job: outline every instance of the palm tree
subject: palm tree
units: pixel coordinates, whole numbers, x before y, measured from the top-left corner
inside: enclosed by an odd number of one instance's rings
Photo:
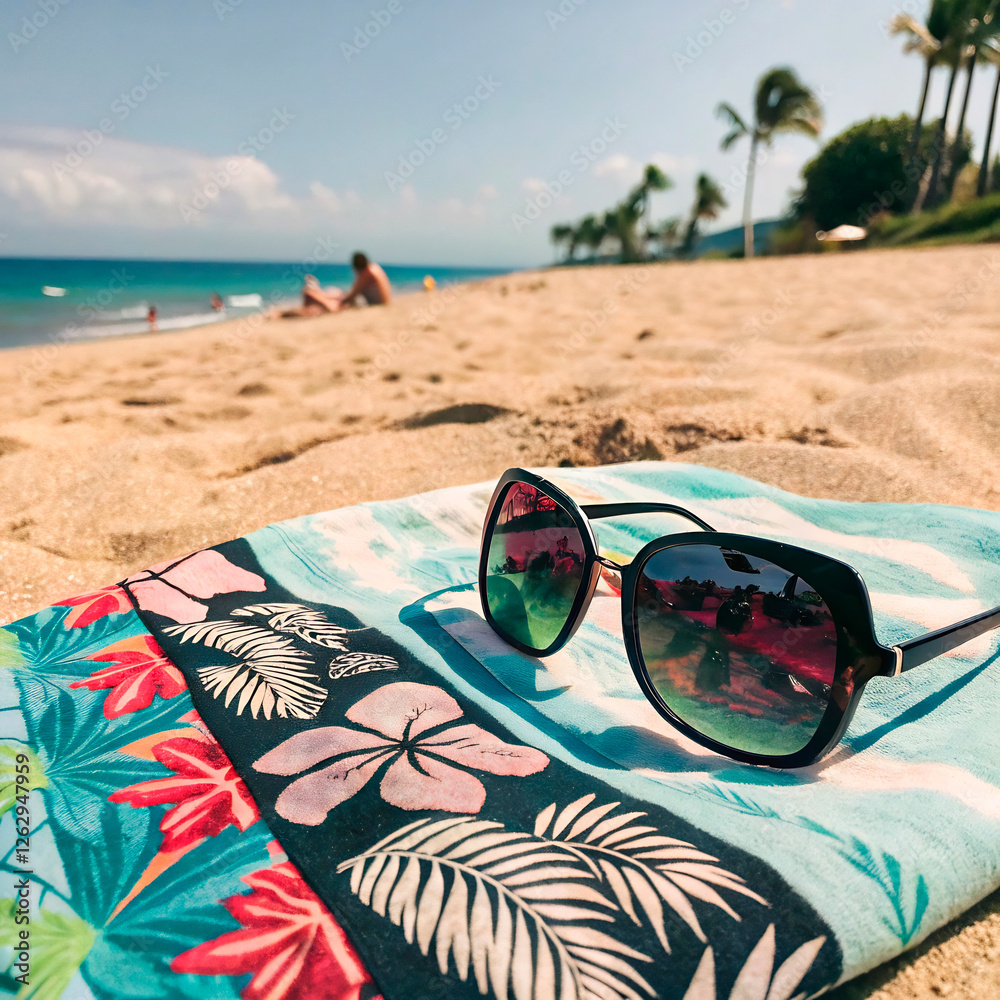
[[[709,175],[703,173],[698,176],[696,183],[696,196],[682,246],[682,252],[686,255],[690,255],[693,250],[698,233],[699,222],[703,219],[712,220],[718,217],[720,210],[729,206],[720,187]]]
[[[787,67],[778,67],[770,70],[761,77],[756,87],[753,123],[749,126],[729,103],[721,103],[717,109],[717,115],[729,124],[729,130],[722,141],[722,150],[727,150],[738,140],[747,135],[750,139],[750,155],[748,161],[744,208],[745,256],[750,259],[754,253],[752,202],[758,148],[771,146],[776,136],[783,133],[797,133],[817,138],[822,126],[822,109],[816,95],[800,81],[793,70]]]
[[[658,244],[661,256],[666,257],[674,251],[680,239],[681,218],[672,217],[663,221],[659,225],[648,228],[645,235],[647,244],[653,242]]]
[[[603,228],[606,234],[620,242],[620,258],[622,263],[632,263],[640,261],[645,257],[643,241],[639,234],[639,224],[648,213],[650,195],[654,191],[663,191],[672,186],[672,181],[655,165],[650,164],[645,168],[642,179],[617,206],[605,213],[603,221]]]
[[[573,236],[574,228],[571,224],[560,223],[552,226],[550,230],[550,239],[558,252],[559,247],[564,243],[568,245]]]
[[[638,223],[642,214],[642,204],[633,197],[629,197],[604,214],[602,225],[609,237],[618,241],[620,246],[620,263],[633,263],[641,260],[643,255],[638,234]]]
[[[555,224],[550,231],[550,239],[556,247],[563,243],[567,245],[565,262],[572,262],[575,258],[575,252],[581,242],[578,228],[570,224]]]
[[[954,169],[958,162],[962,147],[966,117],[974,74],[978,59],[987,47],[988,42],[996,36],[998,25],[995,18],[997,0],[978,0],[972,4],[972,17],[969,23],[968,47],[966,51],[967,65],[967,80],[955,137],[949,156],[949,167]]]
[[[650,194],[655,191],[666,191],[673,187],[673,180],[654,164],[649,164],[645,168],[642,180],[635,190],[636,195],[641,193],[642,205],[642,216],[645,220],[648,216]]]
[[[582,219],[577,229],[579,243],[590,250],[591,261],[594,258],[607,236],[603,223],[594,214],[589,214]]]
[[[940,61],[951,68],[944,106],[932,153],[932,173],[924,201],[917,204],[914,209],[920,211],[925,203],[933,204],[940,194],[940,182],[946,158],[945,149],[947,142],[947,122],[958,74],[970,55],[969,42],[974,30],[972,11],[981,0],[944,0],[947,28],[946,34],[942,42]]]
[[[949,0],[932,0],[926,23],[921,23],[908,14],[900,14],[893,18],[889,29],[895,34],[905,34],[904,53],[916,52],[925,60],[925,69],[919,104],[906,162],[912,162],[918,153],[923,121],[932,74],[938,62],[943,41],[947,34],[947,24]]]
[[[1000,96],[1000,47],[996,39],[992,39],[984,48],[984,53],[987,59],[995,64],[997,69],[986,134],[984,142],[983,156],[980,169],[977,187],[977,197],[983,197],[986,193],[990,178],[990,152]]]

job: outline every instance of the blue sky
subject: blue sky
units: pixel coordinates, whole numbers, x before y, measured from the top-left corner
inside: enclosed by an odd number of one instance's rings
[[[695,0],[513,0],[493,4],[438,0],[287,0],[280,4],[258,0],[5,0],[0,15],[0,89],[5,95],[0,130],[0,256],[86,256],[294,260],[309,255],[319,241],[397,263],[528,265],[551,260],[550,225],[608,207],[634,183],[646,161],[663,165],[677,186],[654,199],[654,218],[687,213],[699,170],[729,183],[746,155],[745,146],[723,155],[714,107],[723,99],[748,112],[754,80],[773,64],[790,64],[825,98],[826,139],[865,116],[915,110],[923,68],[885,28],[895,11],[924,12],[918,0]],[[782,140],[760,172],[754,212],[764,218],[781,212],[815,143],[795,136]],[[992,77],[985,71],[977,76],[969,122],[981,139]],[[739,222],[743,191],[737,181],[719,228]],[[567,170],[572,181],[551,204],[545,188]],[[517,223],[529,200],[541,209],[528,226]],[[943,75],[930,97],[935,110],[943,99]]]

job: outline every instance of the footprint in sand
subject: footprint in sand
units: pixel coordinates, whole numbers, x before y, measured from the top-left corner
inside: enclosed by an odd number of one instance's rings
[[[417,429],[452,423],[463,424],[473,424],[484,423],[513,412],[505,408],[483,403],[468,403],[454,405],[425,413],[417,414],[398,422],[395,427],[402,429]]]

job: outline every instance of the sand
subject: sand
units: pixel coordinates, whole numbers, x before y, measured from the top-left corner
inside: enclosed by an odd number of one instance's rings
[[[797,258],[547,270],[398,298],[393,305],[314,319],[232,322],[185,332],[0,352],[0,621],[14,620],[62,597],[111,583],[153,562],[300,514],[492,478],[511,465],[580,465],[662,458],[728,469],[804,495],[862,501],[934,502],[1000,509],[1000,309],[1000,247],[836,253]],[[1000,993],[1000,901],[1000,895],[914,953],[837,991],[843,998],[978,997]]]

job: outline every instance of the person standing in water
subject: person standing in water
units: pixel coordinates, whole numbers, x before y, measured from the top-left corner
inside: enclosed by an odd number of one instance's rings
[[[149,307],[147,315],[147,320],[149,324],[149,332],[158,332],[158,313],[157,308],[154,304]]]

